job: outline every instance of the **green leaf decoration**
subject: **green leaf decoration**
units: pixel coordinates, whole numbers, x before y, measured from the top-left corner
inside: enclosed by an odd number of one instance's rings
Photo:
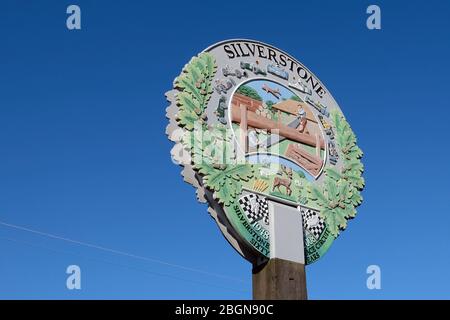
[[[217,170],[212,166],[205,164],[204,164],[198,168],[198,172],[204,176],[209,176],[214,174]]]
[[[353,145],[347,154],[346,153],[346,158],[349,160],[358,159],[362,157],[363,155],[363,153],[361,149],[355,145],[354,146]]]
[[[347,226],[347,212],[346,210],[339,207],[337,207],[333,212],[335,219],[336,222],[339,229],[345,229]]]
[[[346,219],[337,212],[338,211],[327,209],[329,208],[325,208],[321,210],[321,216],[326,220],[328,229],[329,229],[332,235],[337,236],[339,233],[340,226],[346,223]]]
[[[331,201],[335,201],[338,197],[339,195],[337,186],[335,181],[331,179],[326,179],[325,181],[325,185],[328,197],[328,201],[333,202]]]
[[[240,193],[242,187],[239,179],[248,180],[253,174],[252,167],[248,165],[242,166],[228,166],[224,165],[234,159],[234,152],[233,145],[228,142],[230,138],[226,136],[226,127],[219,125],[213,128],[208,128],[203,120],[206,116],[205,109],[212,93],[212,80],[215,75],[217,67],[215,60],[210,53],[202,53],[198,57],[194,57],[184,68],[181,74],[175,81],[174,86],[181,91],[176,95],[178,108],[177,119],[179,125],[187,130],[182,138],[182,142],[186,149],[190,150],[193,161],[193,167],[202,175],[205,185],[214,192],[214,196],[226,205],[230,205],[237,193]]]
[[[229,181],[223,185],[219,190],[214,193],[214,195],[219,201],[219,203],[223,203],[225,206],[229,206],[234,203],[234,201],[238,194],[240,194],[242,187],[240,182],[236,182],[232,183]]]
[[[344,173],[349,172],[358,172],[362,173],[363,171],[363,167],[362,163],[358,160],[350,160],[345,163],[343,170]]]
[[[201,61],[203,62],[209,78],[213,78],[212,77],[215,72],[217,67],[214,60],[213,56],[209,54],[204,54],[200,56]]]
[[[194,129],[196,122],[203,122],[202,117],[212,92],[212,79],[216,72],[217,67],[214,59],[212,55],[208,53],[203,53],[196,57],[192,58],[190,62],[185,66],[180,76],[176,78],[174,86],[181,91],[177,96],[177,104],[179,107],[179,111],[177,115],[177,120],[180,126],[190,131]]]
[[[252,166],[247,164],[244,164],[240,165],[236,165],[229,169],[227,173],[227,176],[234,179],[238,181],[242,180],[245,181],[249,181],[251,177],[252,178],[254,174],[254,170]]]
[[[214,192],[214,197],[227,206],[231,205],[242,189],[241,181],[247,181],[253,177],[254,171],[253,166],[249,164],[232,164],[235,157],[234,146],[231,142],[231,138],[224,125],[217,125],[211,128],[206,126],[204,119],[206,118],[205,109],[213,91],[212,81],[215,75],[217,67],[214,57],[208,53],[203,53],[193,58],[184,68],[179,77],[175,80],[174,85],[180,92],[176,96],[178,109],[177,118],[178,124],[186,130],[181,140],[184,147],[190,151],[194,162],[193,167],[202,175],[205,186]]]
[[[174,85],[180,92],[175,96],[178,110],[176,119],[180,127],[186,129],[181,141],[186,150],[190,150],[193,161],[193,168],[202,176],[205,187],[212,191],[215,199],[226,207],[232,205],[242,191],[242,181],[248,181],[255,176],[255,165],[235,163],[236,152],[229,132],[223,124],[208,126],[205,121],[206,117],[205,109],[213,91],[212,81],[216,73],[217,67],[214,57],[208,53],[202,53],[187,64],[180,75],[175,81]],[[363,154],[360,148],[356,144],[356,137],[342,113],[334,109],[330,113],[330,120],[335,130],[335,141],[339,148],[339,158],[342,162],[342,170],[330,166],[324,169],[326,174],[322,186],[316,186],[311,183],[306,184],[299,198],[300,203],[310,205],[320,210],[320,214],[326,221],[327,227],[333,236],[337,237],[340,231],[346,228],[348,219],[355,217],[356,213],[355,208],[363,202],[360,192],[364,187],[365,182],[362,176],[364,169],[360,159]]]
[[[184,112],[190,112],[194,113],[198,116],[202,115],[203,109],[203,108],[201,104],[198,100],[192,98],[192,97],[193,96],[186,92],[181,92],[177,97],[177,102],[179,106],[179,109]]]
[[[365,182],[362,176],[364,169],[360,159],[363,154],[361,150],[356,144],[357,140],[355,135],[341,112],[335,109],[331,111],[330,118],[336,133],[335,137],[337,145],[339,146],[339,155],[343,162],[342,169],[339,171],[332,167],[325,168],[326,176],[323,182],[323,186],[310,186],[308,194],[308,200],[316,204],[320,209],[321,216],[326,220],[327,226],[332,235],[337,237],[340,231],[346,228],[348,219],[354,218],[356,214],[356,207],[362,203],[362,198],[360,192],[364,187]]]
[[[240,165],[231,165],[224,169],[216,169],[212,167],[204,167],[198,172],[205,174],[203,180],[204,184],[210,189],[214,191],[214,196],[222,203],[226,206],[228,206],[234,203],[236,196],[241,193],[242,187],[241,180],[247,181],[254,175],[254,169],[252,165],[246,164]]]
[[[365,183],[364,179],[360,174],[353,172],[349,172],[349,173],[345,175],[345,179],[353,186],[357,189],[361,191],[364,187]]]
[[[190,73],[186,73],[179,76],[176,80],[176,87],[180,89],[184,92],[189,94],[195,99],[202,103],[203,101],[203,96],[200,92],[200,91],[196,86],[196,85],[195,81]]]
[[[336,170],[334,168],[328,167],[325,171],[327,176],[334,180],[335,181],[339,181],[342,177],[342,175]]]
[[[339,195],[339,201],[343,203],[348,204],[351,202],[351,196],[352,196],[351,192],[350,187],[347,181],[343,180],[340,180],[338,183]]]
[[[193,81],[191,82],[195,85],[199,82],[200,82],[204,79],[202,79],[204,76],[201,71],[198,67],[194,57],[194,60],[186,66],[186,73],[190,75],[190,76]]]
[[[190,131],[191,134],[184,134],[187,138],[183,140],[183,144],[185,145],[186,149],[191,150],[191,155],[193,156],[194,168],[198,170],[204,165],[212,166],[223,169],[225,168],[226,164],[236,164],[236,158],[234,143],[230,143],[232,140],[232,133],[226,130],[226,126],[219,124],[212,127],[208,127],[205,125],[195,127],[193,131]]]
[[[328,199],[325,196],[322,190],[317,187],[313,185],[310,185],[308,189],[309,195],[310,200],[317,202],[321,207],[326,207],[328,203]]]
[[[363,199],[360,193],[358,192],[353,192],[351,197],[350,200],[353,206],[355,207],[361,204],[363,200]]]
[[[353,206],[349,206],[345,208],[345,216],[347,219],[352,218],[354,218],[356,215],[356,210]]]
[[[183,112],[178,115],[178,121],[180,125],[188,130],[193,130],[194,126],[194,123],[199,120],[198,116],[194,113],[190,112]]]
[[[203,180],[206,186],[208,186],[211,190],[218,191],[225,184],[226,180],[226,171],[224,170],[216,169],[212,171],[210,171],[208,175],[205,175]]]
[[[331,119],[334,124],[334,126],[338,134],[341,134],[343,130],[342,124],[343,124],[341,115],[337,112],[333,112],[332,110],[331,115]]]

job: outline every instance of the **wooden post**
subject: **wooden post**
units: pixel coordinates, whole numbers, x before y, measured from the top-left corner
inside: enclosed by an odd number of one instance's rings
[[[253,293],[254,300],[303,300],[307,299],[304,249],[303,226],[300,207],[292,207],[284,204],[269,200],[270,258],[265,264],[254,266],[252,271]]]
[[[258,266],[254,266],[252,271],[253,293],[253,300],[306,300],[307,298],[306,276],[304,264],[289,261],[277,258],[270,259],[266,264]]]
[[[322,158],[321,157],[320,150],[321,152],[320,145],[320,141],[319,134],[317,133],[315,134],[316,140],[316,155],[318,158]]]
[[[241,131],[240,136],[240,138],[241,146],[245,154],[247,151],[247,131],[248,127],[247,122],[247,105],[245,104],[240,104],[241,119],[240,126]]]

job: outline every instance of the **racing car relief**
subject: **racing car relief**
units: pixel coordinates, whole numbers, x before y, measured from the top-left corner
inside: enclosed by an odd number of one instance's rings
[[[270,201],[296,208],[302,220],[306,264],[310,264],[322,257],[334,241],[356,214],[356,208],[362,201],[361,192],[365,183],[363,177],[362,153],[356,144],[356,138],[338,105],[326,88],[314,74],[301,63],[286,53],[272,46],[260,42],[247,40],[229,40],[213,45],[196,56],[184,67],[179,77],[175,79],[174,88],[166,94],[170,104],[166,112],[170,122],[166,133],[175,144],[172,154],[174,160],[183,166],[183,179],[196,187],[198,200],[209,203],[209,212],[230,244],[243,256],[254,264],[270,258]]]

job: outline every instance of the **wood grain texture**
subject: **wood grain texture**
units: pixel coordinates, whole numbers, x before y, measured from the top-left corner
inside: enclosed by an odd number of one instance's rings
[[[252,271],[253,293],[253,300],[307,300],[307,292],[305,266],[302,264],[276,258],[269,260],[266,264],[259,266],[254,266]]]
[[[279,121],[274,121],[258,115],[253,112],[248,112],[246,115],[245,124],[250,127],[267,130],[278,130],[280,135],[291,140],[305,144],[314,147],[317,145],[316,137],[309,134],[299,132],[297,129],[289,127],[280,123]],[[233,122],[241,123],[243,120],[243,116],[240,108],[234,108],[234,106],[231,110]],[[319,139],[319,145],[321,149],[325,150],[325,144],[323,139]]]

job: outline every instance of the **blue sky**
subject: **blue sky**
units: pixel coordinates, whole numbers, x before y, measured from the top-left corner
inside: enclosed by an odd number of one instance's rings
[[[179,1],[154,2],[142,1],[81,1],[82,31],[68,31],[65,26],[67,1],[2,1],[0,11],[0,221],[97,246],[91,247],[0,224],[0,298],[143,298],[147,299],[220,298],[251,299],[251,266],[230,247],[206,212],[206,206],[196,202],[193,188],[183,182],[169,155],[172,146],[165,135],[165,93],[189,58],[216,41],[231,38],[251,38],[272,44],[295,56],[316,74],[332,93],[351,124],[365,153],[364,161],[367,185],[358,215],[321,260],[307,268],[309,297],[313,299],[450,298],[450,224],[448,148],[450,107],[447,96],[450,70],[449,16],[450,4],[444,1],[378,1],[382,11],[382,30],[372,31],[365,28],[367,1],[288,1],[277,3],[258,1]],[[82,290],[66,290],[66,266],[78,264],[82,272]],[[382,290],[366,289],[366,267],[372,264],[380,265],[382,273]],[[177,266],[157,263],[150,259],[157,259]],[[265,23],[255,23],[257,16]]]
[[[249,82],[245,84],[256,90],[258,94],[262,97],[263,101],[267,101],[270,100],[276,103],[277,102],[281,99],[286,98],[284,99],[289,99],[294,95],[298,96],[294,92],[287,88],[274,82],[270,81],[266,81],[262,80],[262,81]],[[281,94],[279,99],[278,100],[275,96],[270,93],[269,93],[262,89],[264,85],[266,85],[270,88],[275,90],[278,89],[280,93]],[[303,96],[305,95],[300,95]]]

